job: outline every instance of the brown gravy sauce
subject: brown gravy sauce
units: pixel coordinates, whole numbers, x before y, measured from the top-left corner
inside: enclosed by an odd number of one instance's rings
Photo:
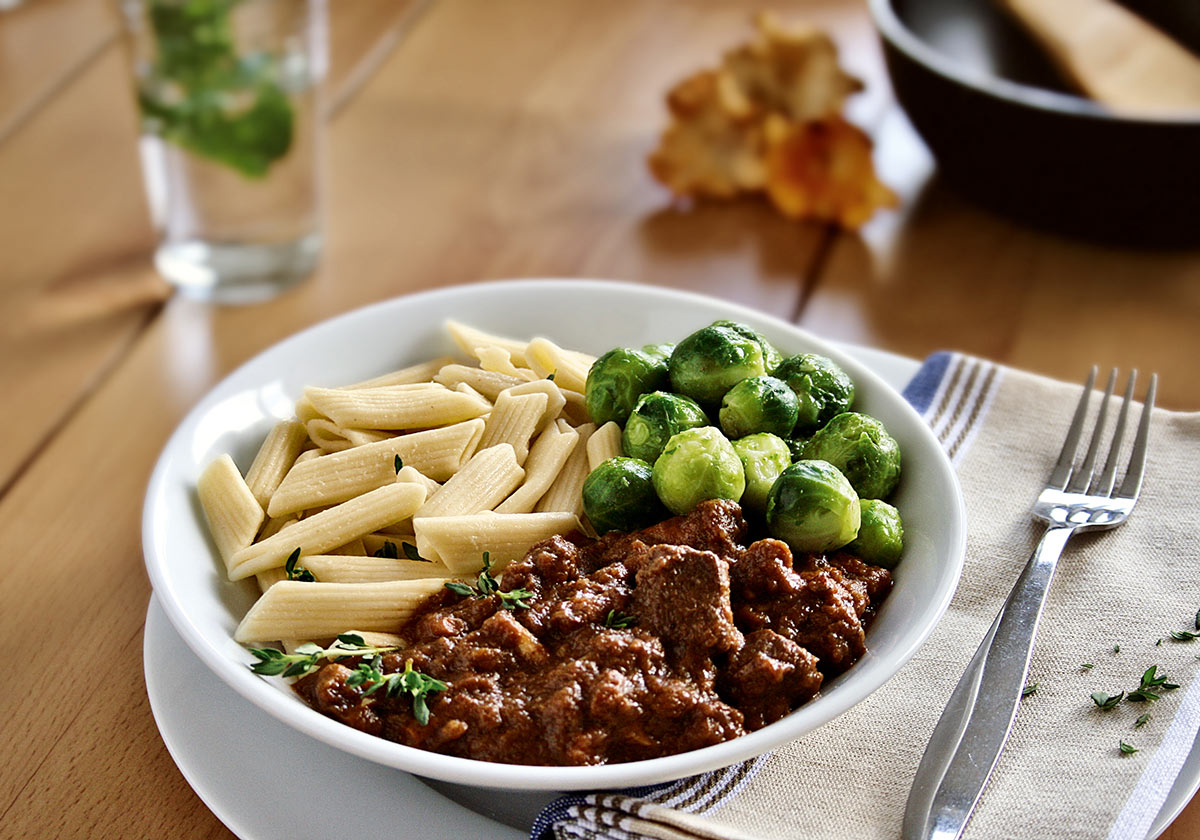
[[[500,575],[501,591],[524,588],[533,593],[530,609],[504,610],[499,597],[471,598],[447,590],[430,597],[401,631],[408,647],[384,656],[384,672],[402,671],[410,658],[414,669],[447,683],[447,690],[429,696],[430,722],[418,724],[408,697],[363,696],[363,688],[345,682],[357,660],[328,664],[296,683],[296,690],[316,709],[357,729],[414,747],[486,761],[543,765],[592,765],[654,758],[720,743],[772,723],[815,696],[825,680],[847,670],[865,651],[864,628],[892,587],[891,573],[846,554],[794,557],[784,543],[765,538],[743,546],[747,529],[737,503],[709,500],[691,513],[631,534],[612,534],[595,541],[577,534],[545,540]],[[608,626],[623,616],[631,626]]]

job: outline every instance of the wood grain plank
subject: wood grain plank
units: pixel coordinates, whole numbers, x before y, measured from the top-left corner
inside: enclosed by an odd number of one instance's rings
[[[116,39],[119,31],[119,21],[114,4],[98,0],[37,0],[0,13],[0,142],[28,119],[97,54]]]

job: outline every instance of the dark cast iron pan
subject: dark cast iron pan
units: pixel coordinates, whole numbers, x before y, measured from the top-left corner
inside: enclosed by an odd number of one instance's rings
[[[1200,245],[1200,111],[1166,118],[1118,116],[1067,90],[1035,43],[990,0],[869,0],[872,15],[882,38],[886,62],[896,96],[936,158],[941,176],[954,188],[988,208],[1039,227],[1114,244],[1183,247]],[[1200,3],[1172,5],[1175,20],[1157,20],[1183,43],[1200,41]],[[1144,4],[1148,20],[1165,7],[1161,0],[1130,0],[1130,5]],[[1180,5],[1193,7],[1180,20]]]

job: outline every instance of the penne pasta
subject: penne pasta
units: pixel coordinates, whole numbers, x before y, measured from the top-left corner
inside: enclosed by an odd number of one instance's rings
[[[435,382],[350,390],[307,387],[305,394],[315,407],[339,425],[346,428],[403,430],[432,428],[467,421],[491,411],[491,404],[477,394],[451,390]]]
[[[541,378],[553,374],[555,383],[563,388],[584,393],[587,376],[591,366],[595,361],[595,357],[573,351],[567,351],[545,338],[536,338],[528,343],[525,354],[528,365]]]
[[[325,418],[316,418],[306,422],[305,427],[308,439],[323,452],[339,452],[353,447],[352,443],[346,438],[341,427],[332,421]]]
[[[296,464],[273,494],[268,509],[269,514],[276,517],[325,504],[338,503],[395,481],[395,459],[398,455],[404,464],[412,467],[424,476],[437,481],[448,479],[473,455],[484,431],[485,420],[477,419],[460,424],[397,436]]]
[[[245,477],[246,484],[260,505],[266,509],[271,495],[294,464],[307,439],[306,425],[296,421],[281,421],[274,426],[261,446]]]
[[[325,552],[411,516],[424,503],[426,492],[422,485],[406,481],[381,487],[306,518],[265,540],[245,546],[233,554],[228,574],[234,581],[273,567],[283,565],[287,557],[298,547],[303,554],[317,554]]]
[[[453,576],[443,563],[415,561],[402,556],[398,558],[365,556],[359,557],[335,555],[313,555],[304,558],[304,566],[321,582],[358,583],[439,578],[445,580]]]
[[[451,357],[440,357],[435,359],[410,366],[353,384],[340,386],[340,389],[349,390],[429,382],[440,369],[454,361]]]
[[[555,511],[572,513],[579,517],[583,517],[582,490],[583,484],[590,472],[587,449],[587,442],[596,428],[595,424],[588,423],[574,429],[578,436],[578,440],[569,457],[549,488],[536,505],[535,510],[539,512]]]
[[[539,379],[538,375],[528,368],[516,366],[509,351],[497,346],[483,346],[475,349],[475,354],[479,359],[481,368],[487,371],[495,372],[507,375],[527,381]]]
[[[252,606],[235,631],[234,639],[241,643],[293,639],[314,639],[329,638],[351,629],[372,632],[396,632],[425,598],[443,588],[444,581],[439,579],[367,583],[334,583],[281,581],[270,587]]]
[[[329,551],[330,555],[349,556],[365,556],[367,552],[365,545],[361,537],[339,547]]]
[[[209,531],[228,570],[232,568],[235,555],[250,545],[264,520],[264,511],[228,454],[219,457],[209,464],[202,473],[197,484],[197,493],[209,525]]]
[[[592,421],[586,407],[584,394],[576,391],[560,388],[560,392],[564,398],[565,404],[560,414],[574,426],[578,426]]]
[[[512,446],[503,442],[496,446],[478,451],[462,469],[447,481],[433,497],[427,500],[412,516],[431,517],[448,516],[490,510],[507,497],[523,480],[525,472],[517,462]],[[421,551],[422,556],[436,559],[435,555],[431,555]]]
[[[461,384],[466,384],[493,402],[503,390],[524,383],[525,379],[497,372],[460,364],[450,364],[441,368],[432,380],[452,389]]]
[[[566,404],[566,398],[562,391],[554,381],[547,379],[540,379],[534,381],[523,383],[508,389],[506,393],[517,396],[540,393],[545,394],[547,398],[547,404],[534,432],[540,432],[551,422],[558,417]]]
[[[588,439],[587,448],[589,471],[594,469],[601,463],[609,458],[621,456],[623,452],[621,441],[622,428],[613,421],[609,421],[595,431]]]
[[[487,421],[479,446],[481,450],[505,443],[512,447],[518,464],[523,464],[528,454],[530,441],[543,421],[549,400],[547,394],[541,391],[515,395],[509,390],[500,395]]]
[[[483,347],[497,347],[508,353],[513,363],[522,367],[527,367],[524,355],[526,342],[493,335],[453,320],[447,320],[444,325],[451,337],[464,353],[478,359],[477,349]]]
[[[475,514],[414,519],[418,548],[423,556],[437,555],[452,574],[471,574],[481,569],[483,552],[489,552],[493,570],[503,569],[509,562],[522,557],[537,543],[554,535],[581,529],[580,522],[574,514],[557,512],[506,514],[485,511]]]
[[[283,580],[288,579],[285,570],[281,567],[274,568],[265,570],[256,574],[256,579],[260,592],[264,592],[271,586]]]
[[[303,397],[296,402],[295,407],[296,421],[302,423],[306,423],[311,420],[316,419],[320,419],[322,416],[315,408],[307,398]]]
[[[549,425],[539,436],[533,445],[525,464],[525,479],[521,486],[494,509],[498,513],[530,513],[554,481],[579,441],[579,434],[564,421],[560,420]]]

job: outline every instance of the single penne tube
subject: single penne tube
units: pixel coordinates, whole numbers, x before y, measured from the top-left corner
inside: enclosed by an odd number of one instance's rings
[[[432,380],[452,389],[461,384],[466,384],[493,402],[503,390],[524,383],[525,379],[493,371],[487,371],[480,368],[455,363],[444,366],[434,376]]]
[[[543,392],[513,395],[510,390],[500,395],[487,419],[484,431],[479,444],[480,451],[504,443],[512,446],[518,464],[522,465],[529,452],[530,441],[541,424],[546,412],[549,397]]]
[[[212,461],[201,474],[197,483],[197,494],[209,525],[209,531],[228,570],[232,568],[235,555],[250,545],[266,517],[262,508],[229,455],[224,454]]]
[[[412,466],[405,465],[396,474],[396,482],[402,482],[406,481],[419,483],[426,487],[427,494],[427,501],[433,494],[440,489],[441,485]]]
[[[613,421],[609,421],[597,429],[589,438],[587,442],[587,448],[589,471],[594,469],[601,463],[610,458],[621,456],[623,452],[621,441],[622,428]]]
[[[492,509],[509,495],[524,479],[525,471],[517,462],[513,447],[506,443],[480,450],[430,498],[412,516],[435,517],[474,513]],[[435,558],[422,552],[422,556]]]
[[[271,495],[294,464],[307,439],[307,431],[304,424],[294,420],[276,423],[260,447],[246,475],[245,480],[252,493],[262,507],[266,509]]]
[[[326,453],[319,448],[311,448],[303,451],[298,455],[295,463],[297,464],[316,459]]]
[[[356,630],[352,630],[351,632],[362,638],[364,643],[370,646],[378,648],[395,647],[403,647],[407,646],[407,642],[399,634],[374,631]]]
[[[537,543],[551,536],[580,529],[580,522],[574,514],[558,512],[503,514],[488,511],[476,514],[414,519],[418,547],[423,557],[436,553],[453,575],[476,573],[481,568],[483,552],[488,552],[493,569],[497,570],[522,557]]]
[[[417,483],[405,482],[389,484],[302,519],[294,525],[264,540],[242,548],[233,555],[229,573],[232,580],[244,578],[269,568],[283,565],[286,559],[297,547],[302,555],[324,553],[381,528],[410,517],[425,501],[425,488]]]
[[[483,346],[475,348],[474,354],[479,360],[480,367],[485,370],[504,374],[528,381],[539,379],[538,375],[530,369],[516,365],[510,352],[502,347],[494,346]]]
[[[595,424],[587,423],[575,428],[578,440],[569,457],[549,488],[537,503],[535,510],[541,512],[555,511],[572,513],[579,517],[583,516],[582,487],[590,471],[586,443],[596,429]]]
[[[265,539],[298,522],[300,518],[296,515],[285,516],[287,517],[272,518],[268,517],[260,528],[254,541],[260,541]]]
[[[445,327],[453,340],[463,352],[477,359],[479,358],[476,352],[477,348],[493,346],[502,349],[508,353],[515,365],[527,367],[524,356],[526,342],[491,334],[449,318],[445,323]]]
[[[326,418],[315,418],[306,422],[305,427],[308,439],[324,453],[339,452],[353,447],[354,445],[344,434],[341,426]]]
[[[439,370],[454,361],[452,357],[447,356],[419,363],[366,380],[352,384],[340,386],[342,390],[349,390],[430,382]]]
[[[441,428],[405,434],[298,463],[290,470],[272,496],[267,512],[276,517],[324,504],[339,503],[396,480],[395,460],[398,455],[403,464],[436,481],[444,481],[459,470],[475,452],[485,427],[485,420],[477,419]]]
[[[310,420],[322,418],[323,415],[318,411],[307,398],[302,397],[295,403],[295,418],[297,422],[306,423]]]
[[[579,434],[563,420],[549,425],[538,437],[531,449],[525,464],[525,478],[523,483],[506,499],[493,509],[498,513],[530,513],[554,481],[579,441]]]
[[[491,411],[491,404],[478,395],[449,389],[437,383],[420,383],[351,390],[329,389],[312,387],[306,388],[305,394],[315,407],[339,425],[346,428],[402,430],[421,429],[450,425],[478,417]]]
[[[303,564],[320,582],[362,583],[395,580],[411,580],[436,578],[447,579],[453,575],[441,562],[415,561],[402,556],[398,558],[365,556],[360,557],[337,555],[313,555],[304,558]]]
[[[296,639],[328,638],[351,629],[372,632],[396,633],[425,598],[444,588],[443,579],[429,579],[366,583],[334,583],[282,581],[270,587],[252,606],[235,631],[234,637],[237,642],[260,642],[291,638]]]
[[[505,392],[514,396],[518,396],[527,394],[542,393],[547,396],[547,404],[534,432],[540,432],[550,423],[559,416],[566,403],[566,398],[562,391],[554,381],[547,379],[541,379],[513,386]]]
[[[384,431],[354,428],[341,428],[341,433],[352,446],[360,446],[381,441],[395,436],[393,433]]]
[[[555,383],[564,388],[582,393],[585,389],[586,379],[591,366],[596,361],[594,357],[574,351],[565,350],[553,342],[545,338],[535,338],[527,344],[525,356],[529,367],[542,378],[553,374]]]

